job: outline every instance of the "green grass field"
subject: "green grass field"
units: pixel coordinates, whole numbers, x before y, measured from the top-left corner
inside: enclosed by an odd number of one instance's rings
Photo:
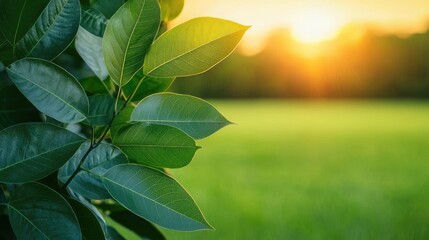
[[[172,171],[174,175],[189,191],[216,230],[186,233],[162,230],[170,240],[189,239],[203,240],[254,239],[375,239],[429,239],[429,103],[419,102],[323,102],[263,101],[213,101],[214,105],[228,118],[238,124],[229,126],[210,138],[198,142],[202,147],[189,167]]]

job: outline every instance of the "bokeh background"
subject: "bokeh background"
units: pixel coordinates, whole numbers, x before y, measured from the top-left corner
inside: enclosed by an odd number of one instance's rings
[[[191,94],[207,99],[235,124],[224,129],[214,136],[198,142],[203,147],[188,168],[171,171],[196,200],[208,220],[217,230],[213,231],[182,233],[163,230],[170,240],[186,239],[429,239],[429,101],[429,0],[301,0],[270,0],[264,1],[242,0],[187,0],[182,15],[173,25],[198,16],[210,16],[230,19],[252,27],[234,53],[226,60],[205,74],[194,77],[178,79],[169,90]]]

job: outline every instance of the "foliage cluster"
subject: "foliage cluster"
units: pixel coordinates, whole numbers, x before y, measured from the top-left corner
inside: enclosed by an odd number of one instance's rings
[[[123,239],[110,223],[127,228],[146,239],[164,239],[162,235],[152,224],[180,231],[211,229],[195,202],[182,186],[166,172],[165,168],[180,168],[189,164],[198,149],[196,140],[207,137],[230,123],[211,105],[203,100],[190,96],[164,92],[177,77],[199,74],[211,68],[230,54],[248,28],[227,20],[205,17],[193,19],[167,31],[167,22],[178,16],[183,7],[183,0],[92,0],[88,1],[70,0],[0,0],[0,221],[2,237],[11,239]],[[93,73],[92,77],[81,79],[67,70],[70,66],[66,64],[59,65],[57,59],[66,54],[78,54]]]

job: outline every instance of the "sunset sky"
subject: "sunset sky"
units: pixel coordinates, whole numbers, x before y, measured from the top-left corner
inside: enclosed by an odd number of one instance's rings
[[[292,34],[297,41],[311,43],[334,38],[340,28],[350,23],[369,24],[377,30],[404,34],[424,31],[429,25],[429,0],[306,0],[269,0],[265,1],[247,0],[185,0],[185,6],[181,16],[176,20],[176,24],[197,16],[211,16],[229,19],[252,27],[243,40],[243,44],[248,48],[257,48],[262,44],[266,34],[277,28],[287,28],[291,30]]]

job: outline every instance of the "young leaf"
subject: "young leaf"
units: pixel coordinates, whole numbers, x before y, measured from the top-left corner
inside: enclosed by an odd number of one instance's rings
[[[45,60],[32,58],[27,58],[14,62],[7,70],[8,74],[10,78],[27,99],[40,111],[57,120],[66,123],[76,123],[84,120],[88,114],[88,99],[82,87],[79,83],[70,73],[58,66]]]
[[[153,44],[145,59],[143,68],[145,75],[164,78],[167,77],[178,77],[196,75],[208,70],[224,59],[233,51],[245,32],[250,27],[244,26],[227,20],[205,17],[193,19],[182,24],[161,35]]]
[[[99,239],[105,239],[105,236],[102,227],[99,222],[97,218],[92,211],[85,206],[85,205],[78,201],[74,199],[70,198],[66,198],[66,199],[76,214],[82,234],[82,239],[84,240]]]
[[[161,232],[152,224],[146,220],[128,211],[117,211],[109,214],[109,217],[119,224],[125,227],[135,233],[139,235],[142,239],[159,240],[165,240],[165,238]]]
[[[152,95],[142,100],[136,107],[131,116],[131,120],[135,121],[159,124],[172,126],[180,129],[195,139],[204,138],[212,134],[230,123],[211,105],[205,101],[192,96],[169,93],[161,93]]]
[[[180,130],[173,127],[167,126],[143,123],[134,123],[120,129],[117,134],[113,139],[113,144],[117,146],[127,155],[130,160],[154,167],[169,168],[178,168],[183,167],[190,163],[192,159],[199,147],[195,145],[195,141]]]
[[[70,183],[69,187],[75,192],[89,199],[106,199],[111,198],[109,194],[105,189],[100,179],[97,175],[103,175],[109,168],[119,164],[128,163],[126,156],[117,148],[109,144],[100,144],[99,146],[90,152],[87,158],[81,167],[82,169]],[[58,180],[63,183],[67,181],[76,169],[80,161],[90,146],[90,142],[86,142],[80,146],[80,147],[73,157],[62,167],[60,169],[58,173]],[[88,172],[90,172],[98,174],[94,175]]]
[[[42,121],[39,112],[34,107],[19,91],[16,87],[12,86],[8,86],[0,89],[0,130],[5,128],[19,123],[28,122],[35,122]]]
[[[156,36],[160,23],[160,12],[157,0],[129,0],[115,13],[108,23],[102,44],[106,65],[111,78],[117,85],[122,86],[129,82],[134,74],[142,67],[145,54]]]
[[[47,176],[51,173],[60,168],[76,151],[84,141],[83,138],[65,129],[46,123],[26,123],[7,128],[0,132],[0,182],[13,183],[21,183],[39,180]]]
[[[118,136],[121,129],[126,126],[129,125],[130,119],[130,117],[135,107],[131,105],[128,105],[116,116],[112,124],[111,131],[110,129],[111,133],[112,139],[115,139],[117,135]]]
[[[78,29],[80,20],[80,4],[79,0],[51,0],[43,10],[40,15],[23,37],[18,41],[16,43],[16,56],[20,58],[29,56],[41,58],[49,60],[54,58],[66,49],[70,44],[74,38]],[[24,2],[39,2],[37,1],[30,1],[28,0]],[[28,11],[33,11],[32,9],[28,9]]]
[[[89,104],[90,108],[88,117],[87,118],[88,123],[92,126],[101,126],[108,125],[111,120],[112,120],[114,113],[115,100],[113,97],[104,95],[94,95],[89,97]]]
[[[172,229],[182,231],[188,231],[206,229],[211,229],[195,202],[182,186],[169,176],[159,171],[154,169],[132,164],[114,166],[103,177],[103,182],[110,194],[120,203],[135,214],[161,226]]]
[[[80,240],[82,236],[76,216],[71,207],[63,197],[53,190],[39,183],[26,183],[14,191],[8,204],[8,211],[11,224],[18,239],[61,239]]]
[[[79,27],[76,37],[75,42],[75,46],[76,50],[85,62],[100,80],[104,80],[108,77],[108,73],[105,64],[102,49],[102,38],[94,35],[82,27]]]
[[[123,88],[123,93],[127,98],[131,96],[134,92],[136,90],[135,94],[131,100],[132,101],[138,101],[149,95],[167,90],[176,78],[157,78],[145,76],[143,75],[143,71],[139,71],[132,79],[131,81],[126,84]]]
[[[161,18],[162,20],[167,22],[172,20],[176,18],[181,12],[183,10],[184,4],[184,0],[159,0],[160,5],[161,9]]]

